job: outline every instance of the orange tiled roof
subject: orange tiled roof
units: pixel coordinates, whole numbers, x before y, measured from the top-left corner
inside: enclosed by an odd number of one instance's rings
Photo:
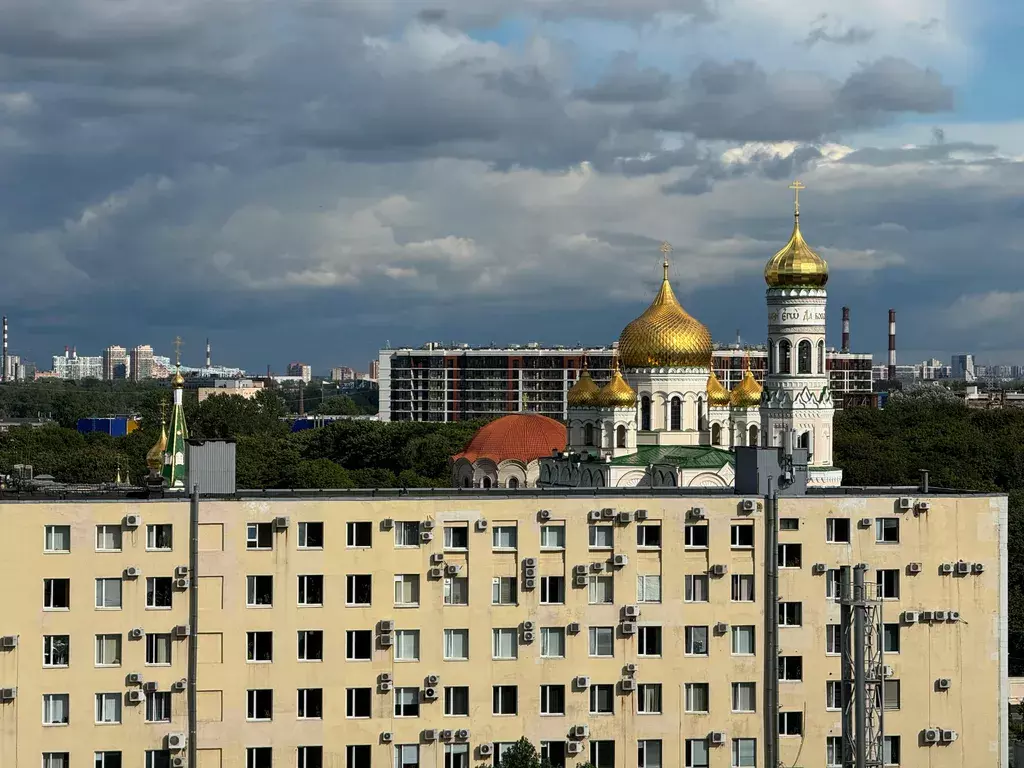
[[[533,413],[523,413],[504,416],[482,427],[474,436],[464,451],[453,456],[453,461],[464,457],[472,463],[481,458],[490,459],[496,463],[511,459],[525,463],[543,457],[551,456],[553,450],[563,451],[566,446],[566,427],[561,423],[544,415]]]

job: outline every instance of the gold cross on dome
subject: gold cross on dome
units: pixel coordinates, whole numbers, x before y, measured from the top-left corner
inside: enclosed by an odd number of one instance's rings
[[[795,191],[795,212],[799,214],[799,197],[800,191],[806,189],[806,187],[800,180],[796,180],[788,187]]]
[[[671,245],[667,242],[663,242],[660,247],[660,251],[663,256],[663,276],[666,281],[668,279],[669,259],[669,255],[673,250]]]
[[[176,359],[176,365],[180,365],[180,350],[183,343],[179,335],[174,340],[175,353]]]

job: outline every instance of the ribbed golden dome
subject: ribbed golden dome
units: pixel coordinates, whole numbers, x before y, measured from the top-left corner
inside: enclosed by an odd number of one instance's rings
[[[797,196],[795,206],[794,228],[789,242],[768,261],[764,273],[766,282],[769,287],[806,287],[821,288],[826,285],[828,278],[828,267],[826,262],[807,245],[802,236],[799,226],[799,191],[805,187],[797,180],[790,188],[796,190]]]
[[[612,378],[597,394],[594,399],[594,404],[599,407],[617,408],[631,408],[636,405],[637,397],[635,392],[622,376],[616,361]]]
[[[567,405],[570,407],[586,407],[594,405],[594,401],[600,390],[600,388],[592,378],[589,373],[586,367],[584,367],[578,379],[567,392]]]
[[[181,374],[179,369],[171,379],[171,384],[173,388],[182,388],[184,385],[184,379]]]
[[[147,453],[146,457],[146,461],[148,468],[158,473],[163,466],[163,455],[166,450],[168,440],[164,421],[162,419],[161,424],[161,433],[158,440]]]
[[[696,367],[706,369],[710,367],[712,355],[712,338],[707,328],[687,313],[678,302],[668,279],[668,263],[667,258],[663,265],[664,272],[662,285],[655,299],[645,312],[626,326],[620,335],[618,352],[623,365],[628,368],[673,367]]]
[[[762,387],[756,380],[748,367],[742,380],[731,392],[730,404],[735,407],[744,408],[757,407],[761,404]]]
[[[717,407],[728,406],[730,402],[730,391],[719,381],[712,367],[706,386],[706,392],[708,399],[708,405],[711,407]]]

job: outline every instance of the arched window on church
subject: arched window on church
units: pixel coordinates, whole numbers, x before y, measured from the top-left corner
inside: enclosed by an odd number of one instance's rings
[[[775,348],[773,340],[769,337],[767,348],[768,355],[767,360],[767,372],[775,372]]]
[[[826,371],[825,362],[825,343],[823,340],[818,342],[818,374],[824,375]]]
[[[468,488],[472,487],[472,481],[471,477],[467,476],[463,478],[463,486],[464,488]]]
[[[712,445],[721,445],[721,426],[716,423],[711,426],[711,439]]]
[[[641,397],[641,430],[646,431],[651,431],[651,402],[648,396]]]
[[[808,374],[812,373],[811,365],[812,363],[812,346],[810,341],[806,340],[801,340],[798,346],[798,373],[803,374]]]
[[[492,480],[488,477],[484,477],[482,483],[482,487],[485,489],[490,489],[492,486]]]
[[[758,446],[758,440],[759,436],[758,431],[758,427],[755,425],[751,425],[749,428],[749,440],[748,445],[754,447]]]
[[[616,429],[616,448],[626,448],[626,427],[623,425],[619,425]]]
[[[507,487],[511,489],[519,489],[519,480],[514,477],[510,477],[507,482]]]
[[[670,404],[670,429],[674,431],[680,431],[682,428],[681,409],[681,401],[679,397],[672,397]]]
[[[810,432],[805,430],[798,439],[798,447],[803,448],[810,448]]]
[[[584,434],[584,445],[589,446],[594,446],[594,429],[592,423],[586,423],[583,430]]]
[[[787,374],[791,373],[791,343],[784,339],[779,342],[778,353],[778,373]]]
[[[698,397],[697,402],[697,418],[698,430],[702,430],[705,429],[704,402],[702,397]]]

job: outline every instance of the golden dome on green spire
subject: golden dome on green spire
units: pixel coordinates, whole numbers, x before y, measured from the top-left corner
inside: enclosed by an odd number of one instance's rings
[[[614,371],[611,380],[595,395],[594,404],[599,407],[612,408],[631,408],[636,405],[637,397],[636,393],[623,377],[619,368],[617,356],[614,363]]]
[[[756,407],[760,405],[762,396],[762,387],[755,379],[749,366],[749,355],[745,362],[745,373],[743,379],[732,391],[730,399],[730,403],[733,407],[746,408]]]
[[[166,423],[164,419],[161,419],[161,433],[158,440],[147,453],[146,458],[147,467],[151,470],[158,473],[161,469],[163,464],[163,455],[166,450],[168,441],[166,430]]]
[[[585,363],[579,378],[567,392],[567,405],[570,407],[586,407],[594,405],[594,400],[601,388],[594,381],[590,375]]]

